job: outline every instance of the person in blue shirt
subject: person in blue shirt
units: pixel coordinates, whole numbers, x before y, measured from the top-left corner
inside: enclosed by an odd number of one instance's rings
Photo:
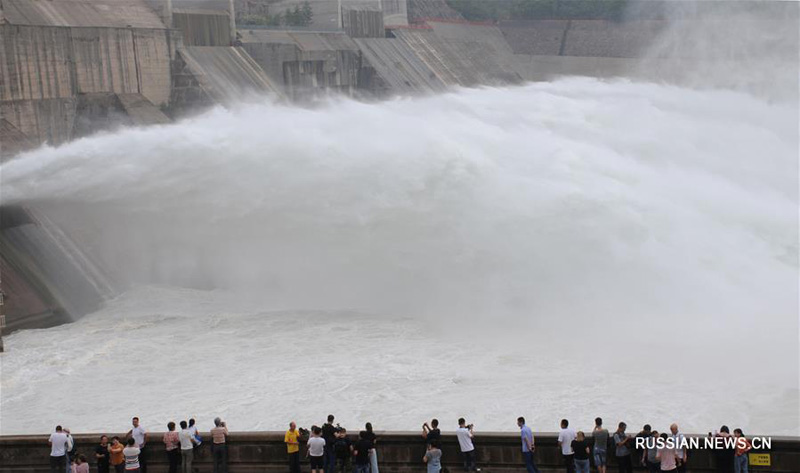
[[[524,417],[519,417],[517,420],[517,424],[521,431],[522,450],[526,468],[528,473],[540,473],[534,461],[533,454],[535,448],[533,436],[531,429],[526,425]]]

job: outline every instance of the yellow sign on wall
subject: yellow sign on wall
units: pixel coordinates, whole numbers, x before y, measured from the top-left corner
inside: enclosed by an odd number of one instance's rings
[[[764,453],[749,453],[749,465],[754,466],[771,466],[771,459],[770,454]]]

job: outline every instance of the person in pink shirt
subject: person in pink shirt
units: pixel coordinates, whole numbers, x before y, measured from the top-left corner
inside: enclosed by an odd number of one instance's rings
[[[227,473],[227,442],[228,430],[225,422],[220,417],[216,417],[214,420],[215,427],[211,429],[212,443],[213,467],[213,473]]]
[[[89,465],[85,456],[83,455],[78,455],[75,461],[72,465],[72,473],[89,473]]]
[[[660,462],[660,467],[662,472],[677,472],[677,453],[675,448],[667,448],[670,446],[665,444],[663,448],[658,448],[656,455],[656,459]],[[666,443],[667,439],[667,433],[662,433],[660,438]]]
[[[178,467],[181,460],[180,441],[178,433],[176,430],[176,426],[174,422],[169,422],[167,426],[169,431],[164,434],[163,438],[169,463],[169,473],[178,473]]]

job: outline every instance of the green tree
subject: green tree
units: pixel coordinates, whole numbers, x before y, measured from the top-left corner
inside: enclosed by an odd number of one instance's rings
[[[307,1],[305,1],[302,6],[301,11],[302,19],[305,27],[311,24],[313,20],[313,10],[310,3]]]
[[[546,19],[621,19],[629,0],[447,0],[447,3],[467,20],[475,21],[521,19],[525,20]]]

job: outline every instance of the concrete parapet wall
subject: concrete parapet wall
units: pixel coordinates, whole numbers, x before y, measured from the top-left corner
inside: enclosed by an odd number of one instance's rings
[[[232,433],[229,439],[229,471],[238,472],[283,473],[288,469],[283,433],[268,432],[264,433]],[[422,460],[425,450],[425,442],[418,433],[378,433],[378,458],[381,471],[402,473],[426,471]],[[35,473],[49,471],[48,458],[47,436],[34,436],[12,437],[0,437],[0,473]],[[475,442],[478,464],[486,472],[524,471],[519,434],[476,433]],[[800,438],[775,438],[770,453],[771,467],[751,467],[751,471],[758,472],[795,473],[800,470]],[[563,461],[554,434],[536,434],[536,461],[543,473],[563,471]],[[165,473],[168,466],[161,433],[151,433],[147,450],[148,473]],[[460,471],[460,465],[457,440],[453,434],[445,434],[442,439],[443,465],[453,471]],[[713,451],[707,450],[693,450],[689,457],[691,472],[696,473],[712,472],[715,467]],[[211,453],[207,440],[195,453],[194,465],[202,473],[211,472]],[[99,438],[99,434],[76,436],[79,451],[89,456]],[[304,460],[301,471],[308,472],[308,464]],[[613,457],[609,462],[612,472],[615,466]],[[94,461],[90,461],[91,471],[95,471]],[[209,439],[207,432],[203,438]]]

